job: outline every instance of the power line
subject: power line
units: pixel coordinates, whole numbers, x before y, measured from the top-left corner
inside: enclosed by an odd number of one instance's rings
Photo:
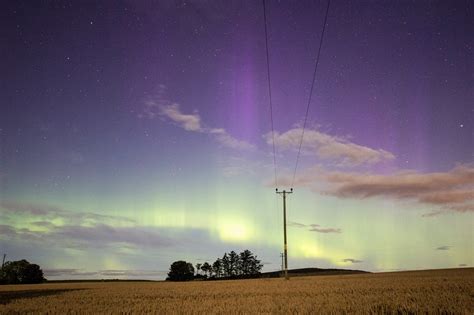
[[[267,64],[267,76],[268,88],[270,108],[271,129],[272,137],[273,155],[274,173],[275,187],[277,187],[277,179],[276,156],[275,143],[274,134],[273,111],[272,99],[271,88],[270,70],[269,59],[268,36],[267,28],[266,9],[265,0],[262,0],[263,4],[263,11],[265,31],[266,58]]]
[[[276,156],[274,133],[273,114],[273,110],[271,88],[271,81],[269,59],[268,37],[266,13],[266,9],[265,0],[262,0],[263,6],[263,11],[265,30],[265,39],[266,51],[268,87],[270,108],[270,112],[272,135],[273,155],[275,182],[275,188],[277,185],[277,179]],[[312,83],[304,120],[303,129],[296,161],[291,187],[293,186],[297,168],[306,124],[314,86],[320,55],[323,40],[326,26],[330,2],[330,0],[328,0],[324,22],[315,66]],[[286,222],[286,195],[293,193],[293,188],[288,191],[284,190],[280,192],[277,187],[275,193],[283,195],[283,217],[284,239],[284,249],[282,267],[284,261],[284,271],[285,279],[289,280],[288,271],[287,239]]]
[[[293,187],[294,182],[298,165],[300,154],[306,126],[308,114],[313,92],[319,62],[321,50],[325,32],[329,9],[330,4],[330,0],[328,0],[327,5],[324,22],[317,55],[313,77],[306,110],[302,133],[299,145],[295,166],[294,172],[292,180],[291,187]]]

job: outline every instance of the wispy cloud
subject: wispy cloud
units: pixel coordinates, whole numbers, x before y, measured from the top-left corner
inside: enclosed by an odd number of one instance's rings
[[[445,251],[450,250],[452,246],[439,246],[441,247],[437,247],[435,250]]]
[[[0,208],[5,216],[6,215],[25,216],[29,218],[38,218],[33,224],[37,226],[41,226],[46,227],[51,224],[51,221],[55,219],[59,219],[67,224],[74,225],[94,224],[98,222],[112,224],[133,224],[137,222],[133,219],[121,216],[116,216],[106,215],[89,212],[79,212],[66,210],[53,206],[41,204],[32,204],[13,201],[0,201]]]
[[[93,226],[82,226],[76,225],[54,226],[47,230],[34,230],[27,228],[19,228],[8,225],[0,225],[0,236],[5,239],[25,241],[31,244],[37,242],[41,244],[58,245],[69,248],[82,249],[93,247],[96,248],[127,244],[136,247],[146,247],[150,248],[165,247],[176,245],[178,241],[167,237],[165,233],[158,228],[141,226],[123,227],[113,227],[109,225],[101,224],[97,224]]]
[[[47,228],[53,228],[55,225],[52,223],[48,221],[37,221],[30,223],[34,226],[42,227]]]
[[[326,134],[316,130],[306,129],[304,135],[302,146],[302,150],[307,154],[314,154],[320,158],[328,160],[337,160],[337,164],[341,166],[355,166],[363,164],[373,164],[394,159],[396,157],[391,153],[381,149],[374,149],[353,143],[347,139]],[[299,147],[303,130],[302,128],[294,128],[282,133],[274,132],[275,145],[283,150],[297,150]],[[272,144],[272,133],[267,133],[264,137],[268,144]]]
[[[142,119],[144,118],[153,119],[158,117],[160,113],[160,108],[164,106],[168,106],[174,104],[165,97],[166,91],[166,86],[161,83],[153,94],[149,95],[144,99],[143,104],[144,105],[140,112],[137,115],[138,118]]]
[[[308,226],[306,225],[301,223],[295,222],[293,222],[291,221],[286,224],[291,227],[304,228]]]
[[[177,123],[184,129],[190,131],[208,134],[214,137],[218,143],[229,148],[239,150],[251,150],[256,149],[254,145],[242,140],[239,140],[230,135],[224,128],[209,128],[201,126],[201,118],[197,113],[193,114],[185,114],[181,112],[178,104],[173,104],[171,105],[166,105],[160,106],[160,114]]]
[[[123,278],[132,277],[136,278],[137,277],[144,277],[142,278],[154,277],[165,276],[167,273],[167,271],[151,270],[101,270],[100,272],[99,270],[99,275],[110,277],[118,277]]]
[[[304,228],[311,232],[326,233],[340,233],[343,231],[339,228],[324,228],[322,227],[318,224],[305,224],[297,222],[290,221],[287,225],[291,227],[302,228]]]
[[[191,114],[182,112],[179,104],[170,102],[170,101],[164,98],[165,87],[161,85],[158,93],[156,95],[148,97],[144,102],[145,108],[143,112],[139,114],[139,118],[147,118],[152,119],[158,116],[162,117],[174,123],[185,130],[193,132],[197,132],[207,134],[213,137],[220,144],[225,147],[237,150],[254,150],[256,146],[246,141],[237,139],[229,134],[224,128],[211,128],[203,125],[200,115],[196,112]]]
[[[15,228],[12,226],[3,224],[1,225],[0,226],[0,235],[1,235],[5,237],[11,237],[16,235],[17,233],[16,228]]]
[[[255,175],[259,172],[265,170],[270,170],[273,165],[264,163],[259,159],[251,159],[247,157],[241,156],[237,157],[235,156],[228,155],[222,156],[218,163],[224,176],[229,177],[241,175]]]
[[[312,232],[325,233],[340,233],[342,232],[340,228],[323,228],[315,227],[308,230]]]
[[[354,264],[357,263],[361,263],[364,261],[360,260],[359,260],[351,258],[346,258],[341,261],[343,262],[350,263]]]
[[[45,246],[81,249],[94,248],[102,248],[110,246],[117,248],[159,248],[179,245],[198,237],[207,239],[207,235],[203,230],[197,229],[180,230],[175,228],[157,227],[140,225],[134,220],[119,216],[104,215],[87,212],[75,212],[45,205],[37,205],[14,202],[1,202],[0,207],[1,211],[9,223],[0,224],[0,239],[13,241],[17,241]],[[174,235],[173,239],[169,235]]]
[[[255,145],[251,144],[248,142],[241,140],[239,140],[229,135],[227,131],[221,128],[215,128],[207,130],[207,132],[214,136],[217,141],[222,145],[226,147],[238,150],[253,150],[256,148]]]
[[[178,104],[172,104],[165,106],[161,105],[159,108],[160,110],[160,114],[167,117],[171,120],[177,123],[179,126],[188,131],[193,131],[202,132],[204,131],[201,126],[201,120],[200,116],[196,113],[197,114],[184,114],[181,112]]]
[[[46,278],[53,277],[78,277],[76,276],[83,277],[87,277],[94,276],[98,275],[98,272],[91,272],[83,271],[83,269],[44,269],[43,271]]]

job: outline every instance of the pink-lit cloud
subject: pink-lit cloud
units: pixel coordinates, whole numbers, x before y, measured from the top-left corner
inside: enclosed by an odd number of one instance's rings
[[[382,149],[375,149],[353,143],[347,139],[323,133],[319,131],[306,128],[301,148],[305,154],[313,154],[322,159],[329,160],[336,160],[338,165],[343,166],[355,166],[363,164],[372,164],[392,160],[396,157],[391,153]],[[274,132],[275,145],[282,150],[298,150],[300,144],[303,128],[294,128],[282,133]],[[264,137],[268,144],[272,144],[272,133],[267,133]]]
[[[395,199],[408,199],[415,200],[421,203],[434,205],[440,208],[424,216],[432,216],[446,212],[474,212],[474,167],[467,165],[460,165],[447,172],[422,173],[414,171],[408,171],[387,175],[379,175],[364,173],[355,173],[329,172],[325,174],[324,179],[330,188],[326,191],[327,194],[343,198],[358,198],[387,197]]]
[[[396,200],[412,200],[425,205],[430,205],[434,207],[431,212],[425,213],[423,217],[430,217],[449,212],[454,213],[463,213],[474,212],[474,167],[470,165],[459,165],[448,171],[442,172],[421,173],[417,171],[407,170],[391,174],[376,174],[368,172],[356,172],[328,171],[320,167],[316,167],[305,170],[296,176],[294,182],[294,187],[307,187],[316,193],[334,196],[340,198],[350,198],[363,199],[384,197]],[[279,178],[279,183],[290,185],[292,179],[288,177]]]

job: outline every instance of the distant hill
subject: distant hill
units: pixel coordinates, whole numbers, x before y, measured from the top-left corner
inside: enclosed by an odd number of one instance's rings
[[[45,282],[50,283],[74,283],[93,282],[156,282],[156,280],[152,280],[132,279],[76,279],[72,280],[48,280]]]
[[[370,272],[358,270],[342,269],[332,269],[310,268],[302,268],[298,269],[292,269],[288,270],[289,275],[293,277],[297,276],[301,276],[334,275],[357,274],[366,273],[370,273]],[[281,271],[275,271],[271,272],[265,272],[261,274],[261,278],[276,278],[281,276],[283,272]]]
[[[308,276],[312,276],[337,275],[371,273],[369,272],[359,270],[341,269],[332,269],[310,268],[302,268],[298,269],[290,269],[288,272],[291,277]],[[71,283],[94,282],[155,282],[158,280],[150,280],[128,279],[85,279],[81,280],[47,280],[48,283]],[[236,280],[240,279],[263,278],[277,278],[282,276],[282,271],[276,271],[272,272],[266,272],[259,274],[261,275],[246,277],[240,277],[238,276],[230,277],[212,278],[207,280]],[[202,279],[194,279],[197,280],[204,280]],[[162,279],[157,281],[163,281]]]

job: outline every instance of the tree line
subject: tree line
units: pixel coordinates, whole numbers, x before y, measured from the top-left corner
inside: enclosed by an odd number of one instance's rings
[[[38,264],[30,264],[27,260],[23,259],[18,261],[8,261],[1,267],[0,272],[0,284],[30,284],[41,283],[47,280],[43,277],[43,272]]]
[[[234,251],[224,254],[222,258],[218,258],[212,263],[205,262],[203,263],[197,263],[195,269],[192,263],[184,261],[176,261],[171,265],[167,280],[172,281],[184,281],[196,279],[225,279],[248,278],[256,277],[259,275],[263,265],[250,250],[245,250],[238,254]]]

